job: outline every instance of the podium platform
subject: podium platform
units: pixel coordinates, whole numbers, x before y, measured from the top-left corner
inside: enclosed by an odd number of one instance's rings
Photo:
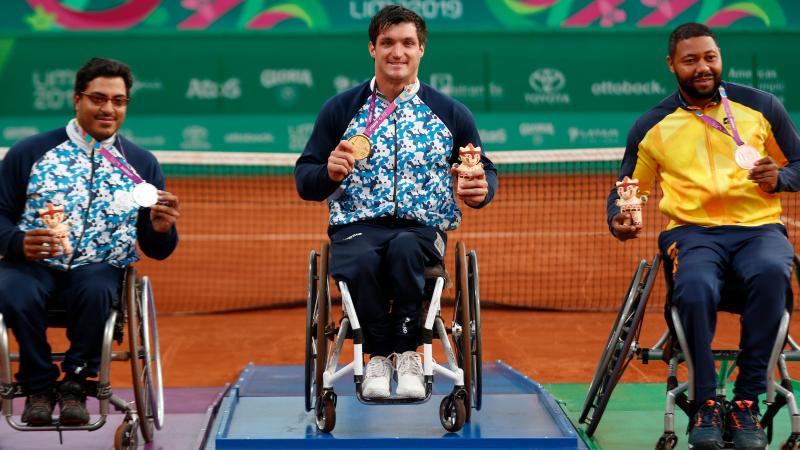
[[[205,449],[276,449],[305,448],[322,449],[363,448],[422,449],[456,449],[481,448],[504,449],[547,449],[570,450],[587,448],[559,406],[541,386],[501,361],[483,366],[483,398],[481,411],[473,410],[471,419],[458,433],[449,433],[440,425],[438,410],[441,399],[453,386],[443,382],[434,383],[434,392],[428,403],[413,405],[364,405],[357,400],[352,379],[341,380],[334,387],[338,397],[335,429],[329,434],[319,432],[315,427],[313,412],[306,412],[304,407],[302,366],[262,366],[248,365],[223,399],[209,431],[213,433]]]

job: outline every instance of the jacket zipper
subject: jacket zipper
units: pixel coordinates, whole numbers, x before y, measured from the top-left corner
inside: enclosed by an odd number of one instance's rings
[[[88,218],[94,198],[93,183],[95,171],[95,149],[92,148],[90,160],[90,174],[88,188],[88,200],[86,208],[84,212],[81,228],[81,232],[68,263],[67,271],[71,270],[72,263],[77,255],[78,249],[81,248],[81,243],[85,234]]]
[[[707,154],[709,162],[709,166],[710,176],[713,182],[714,190],[714,196],[718,201],[722,201],[722,191],[720,187],[716,169],[714,154],[711,143],[711,134],[712,130],[709,126],[705,126],[705,137]],[[707,114],[707,106],[703,106],[702,109],[703,114]],[[725,208],[724,212],[727,221],[728,212],[727,208]]]
[[[394,165],[393,170],[394,174],[393,193],[394,210],[393,215],[395,219],[397,218],[398,208],[397,194],[397,190],[398,154],[399,149],[398,148],[399,139],[397,125],[397,120],[395,115],[394,120],[395,135],[394,148]],[[394,116],[396,111],[391,114]]]

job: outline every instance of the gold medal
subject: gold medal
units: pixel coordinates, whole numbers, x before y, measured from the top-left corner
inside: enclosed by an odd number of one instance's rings
[[[363,134],[356,134],[348,139],[348,142],[352,144],[353,148],[353,152],[352,154],[355,160],[361,160],[365,159],[369,157],[371,153],[371,148],[372,144],[370,138]]]

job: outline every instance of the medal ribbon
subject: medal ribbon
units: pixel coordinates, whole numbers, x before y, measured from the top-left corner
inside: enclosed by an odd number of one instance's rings
[[[397,108],[400,103],[403,103],[411,99],[416,93],[419,86],[417,82],[406,86],[400,94],[382,113],[377,119],[373,121],[376,98],[377,85],[372,91],[369,110],[365,129],[363,133],[369,139],[381,123]]]
[[[76,129],[84,139],[89,146],[94,149],[99,149],[99,153],[109,161],[114,166],[130,179],[137,185],[144,182],[144,180],[136,174],[130,166],[124,164],[103,146],[102,144],[80,127],[76,121],[74,125]]]
[[[699,110],[692,110],[695,115],[708,125],[733,138],[738,147],[744,145],[744,141],[741,140],[730,106],[725,88],[720,85],[719,90],[721,98],[732,133],[729,133],[725,127],[712,117],[705,115]]]
[[[135,173],[130,166],[125,165],[105,148],[101,147],[100,154],[104,156],[113,165],[117,168],[137,185],[142,183],[145,181]]]

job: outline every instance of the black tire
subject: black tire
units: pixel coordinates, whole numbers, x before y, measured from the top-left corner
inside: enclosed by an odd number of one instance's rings
[[[464,378],[464,388],[466,392],[465,404],[466,410],[466,421],[470,421],[471,409],[473,404],[472,339],[470,320],[470,306],[468,266],[465,249],[462,242],[457,242],[456,247],[456,290],[453,322],[461,326],[461,335],[454,338],[454,347],[458,366],[463,370]]]
[[[316,330],[314,318],[316,306],[317,290],[317,259],[318,255],[316,251],[312,249],[309,259],[308,284],[307,289],[306,334],[305,357],[304,385],[305,403],[305,410],[310,412],[313,408],[313,400],[316,396],[316,391],[314,382],[316,378]]]
[[[443,398],[440,404],[439,412],[441,425],[449,432],[457,432],[462,428],[466,420],[467,410],[463,399],[451,393],[444,397]]]
[[[477,255],[474,250],[469,253],[469,286],[472,340],[472,396],[472,405],[476,410],[480,410],[482,405],[482,344],[481,333],[480,298],[480,288]]]
[[[638,348],[638,343],[647,302],[654,283],[660,262],[660,257],[657,253],[650,265],[645,261],[640,262],[631,284],[626,300],[616,320],[607,344],[589,389],[579,421],[586,424],[586,435],[591,437],[598,426],[612,393],[628,364],[635,356],[635,348]]]
[[[322,244],[319,260],[319,266],[316,295],[315,333],[316,337],[315,344],[315,379],[314,383],[316,396],[320,396],[323,392],[323,374],[327,363],[328,345],[328,338],[326,333],[330,320],[330,303],[328,271],[329,251],[329,245],[327,242]]]
[[[646,265],[646,260],[641,260],[625,294],[622,305],[612,326],[610,333],[594,375],[590,383],[586,398],[579,419],[579,423],[584,423],[596,399],[596,395],[603,375],[608,369],[609,364],[615,348],[614,344],[617,340],[621,331],[621,325],[631,310],[635,310],[635,303],[637,299],[637,287],[643,276]]]
[[[330,393],[326,393],[318,397],[315,414],[315,419],[317,427],[320,432],[329,433],[334,429],[336,422],[335,401],[334,394]]]

